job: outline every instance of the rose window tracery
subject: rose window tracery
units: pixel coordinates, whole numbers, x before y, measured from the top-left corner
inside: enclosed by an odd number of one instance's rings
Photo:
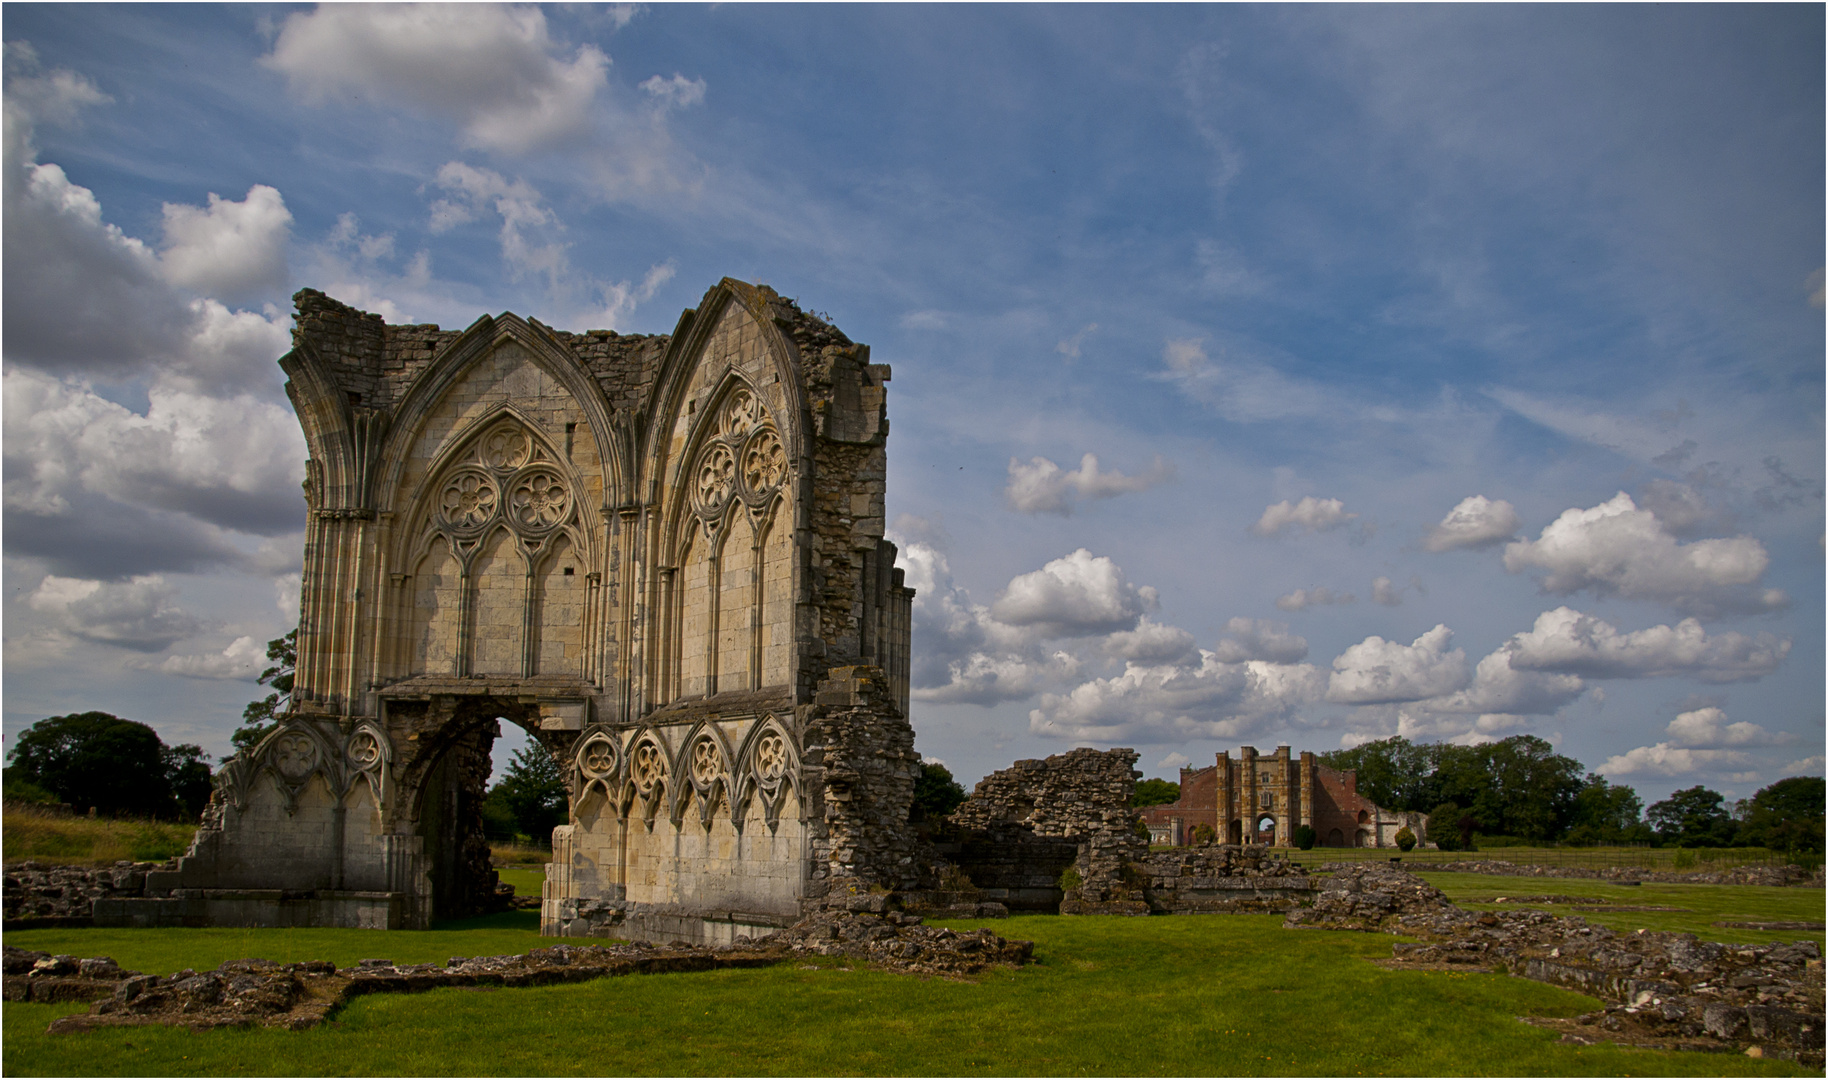
[[[535,470],[524,475],[515,481],[510,499],[511,517],[519,524],[529,529],[544,530],[559,524],[564,518],[569,507],[569,496],[565,484],[556,473],[546,470]]]
[[[716,779],[721,770],[721,755],[713,742],[708,739],[701,739],[694,745],[692,757],[693,778],[701,785],[707,785]]]
[[[525,431],[515,426],[504,426],[493,431],[483,440],[482,453],[485,462],[492,468],[500,470],[510,470],[518,468],[528,460],[532,445]]]
[[[375,765],[382,758],[382,750],[376,737],[370,732],[360,732],[352,739],[349,745],[347,756],[357,769],[365,770]]]
[[[696,479],[696,493],[698,504],[703,510],[713,513],[722,508],[732,489],[735,471],[735,461],[728,448],[721,444],[713,444],[701,460]]]
[[[760,400],[747,388],[737,388],[729,394],[713,428],[713,433],[700,450],[694,467],[689,474],[692,503],[708,529],[716,529],[732,499],[740,500],[758,515],[770,509],[772,496],[786,480],[790,465],[779,435]]]
[[[664,758],[659,747],[651,742],[643,742],[636,749],[632,758],[631,772],[638,788],[644,795],[652,791],[655,785],[664,774],[665,768]]]
[[[432,526],[471,539],[494,523],[506,524],[532,549],[538,549],[545,534],[574,521],[577,502],[565,468],[523,423],[505,419],[468,444],[437,489],[438,499]]]
[[[588,778],[597,779],[608,775],[614,770],[616,759],[614,747],[607,739],[597,738],[587,743],[580,754],[580,767]]]
[[[785,774],[788,761],[785,740],[778,734],[771,733],[763,736],[757,745],[755,756],[757,772],[764,781],[777,780]]]
[[[764,429],[756,434],[750,441],[744,452],[743,463],[744,482],[749,491],[759,494],[764,494],[779,486],[785,475],[786,469],[785,454],[778,438],[772,429]]]
[[[472,528],[484,524],[493,516],[497,501],[495,485],[485,476],[466,472],[458,475],[447,482],[441,498],[441,509],[446,520],[458,528]]]
[[[276,742],[272,754],[272,760],[281,775],[294,782],[301,780],[311,772],[317,762],[317,749],[315,743],[307,736],[300,734],[282,735]]]

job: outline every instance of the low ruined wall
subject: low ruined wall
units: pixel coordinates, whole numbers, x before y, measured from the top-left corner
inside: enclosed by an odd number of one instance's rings
[[[1792,865],[1749,865],[1730,867],[1715,871],[1659,871],[1636,867],[1608,867],[1600,868],[1522,864],[1494,859],[1484,859],[1425,864],[1429,871],[1474,873],[1507,876],[1574,878],[1686,884],[1719,884],[1810,887],[1821,888],[1824,884],[1823,867],[1809,868]]]
[[[1225,913],[1286,912],[1310,901],[1315,891],[1311,880],[1295,862],[1260,845],[1212,845],[1151,854],[1142,865],[1146,879],[1145,895],[1152,911],[1159,913]]]
[[[4,919],[8,922],[35,919],[90,919],[97,900],[138,897],[144,894],[148,872],[171,871],[173,863],[121,861],[106,867],[52,866],[32,860],[5,866],[3,887]]]

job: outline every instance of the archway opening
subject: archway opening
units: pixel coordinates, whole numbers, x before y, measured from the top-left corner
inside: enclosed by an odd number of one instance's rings
[[[1256,842],[1261,844],[1272,845],[1276,842],[1276,820],[1272,815],[1259,815],[1255,825]]]
[[[499,879],[491,849],[491,833],[489,797],[492,779],[498,777],[493,751],[505,728],[527,734],[513,741],[532,754],[557,748],[549,743],[551,735],[540,731],[537,705],[481,697],[456,704],[442,723],[430,724],[418,731],[419,752],[403,773],[415,813],[414,830],[419,837],[431,894],[431,919],[462,918],[502,908],[506,898],[498,892]]]
[[[1344,847],[1345,845],[1343,833],[1339,828],[1333,828],[1328,833],[1324,846],[1331,847]]]

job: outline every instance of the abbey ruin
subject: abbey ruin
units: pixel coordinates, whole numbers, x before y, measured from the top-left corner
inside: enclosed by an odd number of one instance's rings
[[[219,771],[216,795],[192,851],[113,918],[128,923],[412,927],[481,909],[495,889],[480,813],[498,719],[522,726],[565,765],[573,820],[555,836],[558,868],[542,901],[545,933],[575,932],[580,907],[615,911],[622,935],[710,942],[788,923],[836,877],[879,880],[898,872],[869,860],[905,857],[906,808],[918,766],[906,720],[910,598],[883,534],[887,366],[870,363],[869,350],[765,287],[724,279],[665,336],[562,332],[512,314],[481,318],[463,332],[389,324],[310,289],[297,293],[294,347],[280,362],[308,444],[308,521],[294,699],[276,732]]]

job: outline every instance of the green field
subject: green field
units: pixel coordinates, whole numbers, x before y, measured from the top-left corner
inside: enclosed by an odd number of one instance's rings
[[[1442,890],[1457,904],[1472,910],[1500,910],[1526,908],[1582,917],[1594,924],[1621,930],[1643,929],[1693,933],[1708,940],[1739,943],[1762,943],[1810,939],[1824,945],[1823,931],[1764,931],[1713,926],[1716,921],[1823,922],[1827,902],[1822,889],[1644,883],[1635,887],[1585,879],[1526,878],[1460,873],[1424,872],[1419,875]],[[1489,902],[1499,897],[1527,897],[1547,895],[1594,898],[1597,906],[1668,907],[1677,911],[1593,911],[1566,904],[1513,903],[1499,904]]]
[[[1391,955],[1388,935],[1283,930],[1278,916],[1189,916],[1140,919],[1028,916],[985,924],[1004,935],[1035,940],[1037,964],[964,982],[896,975],[831,961],[766,969],[629,977],[538,989],[450,990],[357,998],[324,1027],[307,1032],[126,1029],[53,1037],[43,1033],[51,1019],[84,1006],[10,1004],[5,1011],[4,1064],[6,1075],[536,1075],[1011,1075],[1804,1075],[1807,1071],[1773,1059],[1558,1045],[1555,1034],[1520,1023],[1518,1016],[1570,1016],[1598,1007],[1594,999],[1500,974],[1384,970],[1370,961]],[[229,958],[442,961],[451,956],[519,951],[541,944],[533,912],[517,912],[421,932],[169,930],[161,931],[48,930],[10,933],[9,945],[84,955],[106,954],[141,970],[205,969]],[[1821,911],[1820,891],[1669,886],[1693,891],[1679,897],[1695,918],[1789,919],[1800,904]],[[1468,875],[1429,875],[1455,894],[1503,894],[1517,881]],[[1531,891],[1588,895],[1589,882],[1528,882]]]

